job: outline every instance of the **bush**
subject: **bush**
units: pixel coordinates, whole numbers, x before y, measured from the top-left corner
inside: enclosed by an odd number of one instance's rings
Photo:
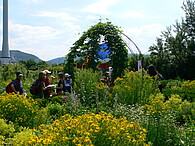
[[[14,131],[15,133],[14,124],[11,122],[10,121],[7,125],[7,121],[3,119],[0,119],[0,135],[2,136],[9,137],[13,136]]]
[[[115,81],[115,85],[113,88],[113,94],[116,95],[117,93],[118,97],[118,101],[119,103],[132,105],[133,104],[143,104],[147,103],[148,100],[150,95],[155,93],[158,87],[158,85],[157,81],[152,79],[149,75],[144,75],[146,74],[143,70],[143,73],[137,72],[126,72],[126,73],[123,78],[117,78]]]
[[[78,70],[76,74],[75,72],[74,89],[75,93],[79,95],[80,100],[82,104],[86,106],[90,106],[95,103],[96,98],[95,95],[95,91],[97,87],[97,82],[100,82],[100,74],[91,70]]]
[[[36,102],[33,99],[24,97],[23,95],[13,94],[9,94],[5,93],[0,95],[0,117],[19,125],[20,126],[24,126],[31,127],[35,126],[34,124],[36,121],[36,116],[38,112],[39,109]]]
[[[172,81],[168,82],[166,87],[163,91],[164,95],[165,93],[166,99],[172,95],[170,94],[175,94],[179,95],[182,99],[183,100],[187,100],[191,102],[195,101],[195,81],[189,81],[189,80],[184,82],[178,81]]]
[[[162,94],[158,94],[155,96],[151,96],[151,100],[147,104],[143,106],[143,110],[145,110],[145,116],[147,116],[147,120],[143,121],[142,126],[148,130],[147,139],[149,141],[156,145],[181,145],[189,143],[190,140],[191,142],[191,139],[183,139],[183,135],[181,135],[181,130],[180,126],[185,127],[185,125],[178,125],[178,120],[182,114],[186,113],[186,110],[189,111],[189,108],[185,108],[186,102],[182,102],[182,99],[177,95],[172,95],[169,99],[165,101],[165,96]],[[186,131],[182,130],[183,134],[187,136],[187,129]],[[193,110],[191,111],[195,110],[191,108],[190,111]]]
[[[48,104],[46,108],[47,108],[49,116],[53,119],[58,119],[66,113],[66,105],[62,105],[58,103],[53,104],[51,103],[49,104]]]
[[[19,146],[20,145],[24,145],[25,140],[26,141],[29,141],[31,136],[32,137],[35,135],[33,134],[34,130],[32,129],[24,128],[20,128],[22,129],[18,132],[14,134],[13,138],[9,138],[5,140],[6,142],[5,144],[11,145],[15,145]]]
[[[144,145],[146,136],[146,130],[141,127],[139,123],[135,122],[128,122],[125,117],[118,119],[114,118],[111,114],[108,114],[104,112],[99,113],[101,114],[93,114],[95,113],[88,114],[84,114],[81,116],[77,116],[74,118],[72,118],[68,115],[64,115],[61,119],[57,120],[52,124],[48,126],[44,125],[40,125],[35,136],[31,137],[29,141],[25,141],[24,144],[39,145],[43,144],[46,145],[52,144],[50,145]]]
[[[10,80],[10,81],[16,78],[16,73],[17,71],[21,71],[25,74],[23,75],[26,75],[27,70],[26,69],[23,65],[19,64],[7,64],[0,67],[0,78],[1,76],[0,80],[2,81],[6,81]],[[24,78],[22,79],[26,80],[26,76],[24,76]]]
[[[47,107],[48,104],[56,104],[57,103],[62,105],[63,104],[67,101],[64,100],[64,97],[70,98],[69,97],[68,95],[66,96],[55,96],[51,98],[39,99],[41,98],[34,98],[35,102],[36,101],[40,108],[45,107]]]
[[[6,138],[12,137],[15,131],[14,126],[15,125],[11,122],[7,123],[9,124],[6,123],[7,121],[3,119],[0,119],[0,145],[2,145],[6,144],[5,139],[6,141]]]

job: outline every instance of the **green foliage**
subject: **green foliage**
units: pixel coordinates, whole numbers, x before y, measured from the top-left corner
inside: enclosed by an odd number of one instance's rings
[[[172,94],[178,94],[182,99],[183,100],[187,100],[193,102],[191,101],[195,101],[194,98],[195,100],[195,83],[194,79],[193,81],[188,80],[184,82],[185,81],[171,80],[169,81],[168,82],[166,86],[164,90],[163,88],[163,92],[167,98]]]
[[[25,126],[21,131],[20,128],[12,132],[8,132],[12,135],[0,134],[1,144],[10,144],[14,145],[25,144],[43,144],[54,143],[59,140],[58,144],[78,144],[78,141],[90,142],[86,134],[90,133],[97,138],[88,136],[92,142],[96,145],[102,141],[108,140],[104,144],[116,144],[120,145],[125,143],[117,140],[113,140],[119,136],[121,138],[117,133],[118,132],[122,133],[124,127],[120,128],[120,124],[115,125],[117,121],[123,119],[120,117],[126,117],[129,123],[137,123],[145,130],[140,132],[148,132],[142,135],[144,139],[143,143],[150,143],[153,145],[185,145],[194,144],[194,136],[195,103],[190,101],[183,101],[182,98],[177,95],[170,95],[165,101],[165,96],[161,94],[156,94],[157,82],[152,79],[143,72],[143,75],[138,72],[126,72],[124,78],[120,78],[116,79],[116,88],[120,87],[119,89],[109,88],[99,82],[100,74],[91,70],[79,70],[75,75],[75,79],[74,83],[75,93],[67,95],[68,102],[63,100],[63,98],[59,96],[47,99],[36,99],[36,102],[30,98],[26,98],[22,96],[16,95],[0,94],[0,111],[1,118],[15,122],[11,125],[20,125]],[[103,110],[113,114],[112,122],[108,121],[110,129],[105,125],[100,125],[103,131],[98,133],[93,133],[88,129],[76,127],[80,125],[87,124],[87,118],[94,114],[88,114],[94,112],[98,115],[100,110]],[[194,91],[194,81],[175,81],[171,80],[166,82],[167,87],[171,90],[179,91],[181,89],[187,93],[189,91]],[[70,135],[62,135],[67,133],[67,128],[59,127],[68,121],[64,120],[60,121],[61,117],[66,113],[70,113],[74,118],[70,121],[74,122],[76,121],[81,123],[75,125],[69,121],[71,132],[75,134],[75,138]],[[75,133],[72,127],[76,128],[79,132],[82,131],[82,133]],[[26,117],[23,115],[29,115],[20,122],[21,117]],[[131,98],[135,98],[132,103],[128,102]],[[112,140],[108,137],[103,133],[108,133]],[[5,127],[0,122],[0,129]],[[102,119],[98,122],[106,124]],[[84,100],[82,101],[83,97],[89,97]],[[36,130],[29,129],[25,127],[30,127]],[[127,87],[131,87],[131,90],[127,90]],[[118,92],[118,98],[114,96]],[[80,138],[82,134],[84,134],[84,138]],[[39,126],[42,122],[45,125]],[[105,119],[109,120],[107,115]],[[80,119],[77,117],[84,117]],[[115,97],[115,99],[110,98]],[[33,108],[35,112],[33,113]]]
[[[20,126],[27,126],[31,127],[35,126],[36,116],[38,112],[38,107],[36,103],[35,103],[33,99],[28,99],[23,96],[24,95],[11,94],[7,94],[5,93],[0,95],[0,118],[4,118],[9,121],[11,121]]]
[[[146,75],[145,71],[142,71],[142,73],[140,72],[126,72],[126,73],[123,78],[117,78],[115,81],[115,85],[113,88],[113,94],[116,95],[117,95],[119,103],[132,105],[133,104],[143,104],[147,103],[148,100],[150,95],[155,93],[157,89],[157,85],[158,83],[157,81],[152,79],[149,75]]]
[[[11,122],[10,121],[7,125],[7,121],[3,119],[0,119],[0,145],[5,145],[6,144],[5,140],[7,139],[5,138],[9,138],[13,136],[15,131],[14,126],[15,125]]]
[[[143,127],[147,129],[148,130],[147,139],[155,145],[184,145],[192,141],[192,139],[188,139],[182,140],[183,138],[184,137],[180,135],[180,128],[175,124],[179,122],[180,121],[177,121],[181,113],[182,115],[183,110],[181,108],[185,103],[182,102],[181,98],[177,95],[172,95],[169,99],[169,100],[164,101],[165,97],[161,94],[157,94],[156,96],[151,96],[151,100],[147,104],[142,107],[146,111],[145,116],[147,116],[147,120],[143,121]],[[189,134],[184,132],[183,130],[185,136],[186,135]]]
[[[38,63],[33,60],[29,60],[25,61],[21,60],[23,61],[19,61],[19,63],[23,64],[27,69],[28,70],[35,70],[33,71],[38,70],[39,70],[45,67],[46,67],[50,66],[44,61],[42,61],[38,62]]]
[[[79,71],[75,73],[74,88],[75,93],[79,95],[79,98],[82,104],[87,105],[85,106],[90,106],[95,103],[96,99],[96,92],[95,92],[97,87],[96,87],[98,82],[100,82],[100,74],[97,72],[93,72],[92,70],[88,70],[84,69],[85,70],[77,70]]]
[[[0,66],[0,80],[3,81],[10,81],[16,78],[16,72],[18,71],[22,71],[25,75],[27,72],[27,71],[25,67],[23,65],[19,64],[5,64],[7,65]],[[25,80],[25,76],[23,79]]]
[[[31,136],[32,138],[34,136],[33,131],[32,129],[25,128],[21,128],[20,131],[14,134],[13,138],[6,139],[6,143],[4,144],[8,144],[11,145],[9,144],[14,145],[23,145],[25,141],[29,141]]]
[[[156,66],[159,71],[163,74],[165,78],[169,79],[170,78],[174,78],[179,77],[183,79],[194,79],[195,77],[193,73],[195,70],[194,66],[195,60],[195,36],[194,38],[195,30],[195,15],[195,10],[194,5],[195,7],[195,2],[190,0],[186,0],[183,5],[183,11],[184,9],[186,15],[184,19],[183,18],[181,22],[176,22],[176,24],[171,27],[167,27],[166,31],[162,32],[161,38],[157,38],[157,44],[152,46],[149,48],[149,52],[151,52],[150,57],[150,62]]]
[[[47,107],[49,103],[50,104],[54,103],[57,104],[55,103],[60,104],[61,104],[61,105],[65,103],[64,99],[63,98],[63,97],[67,97],[68,99],[68,96],[55,96],[51,98],[39,99],[41,98],[36,98],[34,99],[37,103],[39,106],[40,107]]]
[[[47,105],[47,108],[49,116],[53,119],[58,119],[65,114],[67,109],[66,110],[67,106],[64,104],[55,103],[51,103]]]
[[[6,138],[13,136],[14,131],[15,133],[14,124],[11,122],[10,121],[7,125],[7,121],[3,119],[0,119],[0,136],[4,136]]]

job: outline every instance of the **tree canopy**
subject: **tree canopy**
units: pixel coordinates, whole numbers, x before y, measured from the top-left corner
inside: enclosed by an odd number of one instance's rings
[[[195,2],[190,0],[185,0],[187,1],[183,3],[182,9],[183,9],[185,13],[185,17],[184,19],[183,17],[181,22],[176,21],[176,24],[172,26],[168,27],[166,31],[163,31],[161,37],[157,38],[157,44],[150,47],[149,49],[151,62],[157,66],[160,71],[168,78],[181,77],[179,78],[188,79],[194,79],[195,77],[195,73],[194,75],[195,69]]]

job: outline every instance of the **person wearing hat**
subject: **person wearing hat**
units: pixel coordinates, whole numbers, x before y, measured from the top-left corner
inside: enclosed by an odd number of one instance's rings
[[[64,92],[66,93],[67,92],[71,93],[71,89],[73,84],[71,77],[70,79],[71,74],[70,76],[67,72],[65,75],[64,84]]]
[[[52,72],[48,70],[44,70],[46,74],[47,78],[51,78],[53,83],[53,80],[57,79],[53,76],[52,77]]]
[[[35,98],[39,98],[44,99],[45,98],[45,94],[44,93],[47,89],[46,85],[45,84],[44,80],[46,77],[46,72],[44,71],[40,71],[39,74],[39,76],[37,80],[36,81],[37,86],[38,84],[37,95],[36,93]]]
[[[18,94],[22,95],[24,92],[24,90],[22,86],[22,81],[23,73],[21,71],[17,71],[16,74],[16,78],[11,85],[11,87],[16,94]]]

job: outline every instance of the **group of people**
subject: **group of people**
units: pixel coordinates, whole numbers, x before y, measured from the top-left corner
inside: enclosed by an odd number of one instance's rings
[[[67,93],[71,93],[73,84],[72,79],[69,77],[72,76],[67,73],[65,75],[61,72],[58,73],[58,77],[59,81],[57,85],[52,85],[54,79],[55,80],[56,78],[50,74],[52,74],[52,72],[48,70],[44,70],[39,72],[38,79],[31,85],[30,90],[35,90],[35,91],[30,93],[36,98],[47,98],[58,95],[63,95]],[[22,94],[26,94],[26,91],[23,89],[22,84],[22,80],[23,74],[21,71],[17,71],[19,72],[16,72],[16,79],[11,82],[10,83],[6,88],[6,92],[9,93],[14,92],[14,93],[22,95]],[[55,92],[53,93],[52,94],[52,90],[53,88]]]
[[[56,78],[50,74],[52,74],[52,72],[48,70],[43,70],[45,71],[40,71],[39,74],[38,78],[32,85],[30,89],[30,91],[32,90],[32,86],[36,87],[36,93],[32,92],[30,93],[33,94],[35,98],[47,98],[58,95],[63,95],[67,93],[71,93],[73,84],[72,78],[71,80],[70,76],[67,72],[64,76],[63,72],[59,72],[58,75],[58,77],[59,81],[57,85],[52,85],[54,79],[55,80]],[[23,74],[21,71],[17,71],[19,72],[16,72],[16,79],[11,82],[10,83],[6,88],[6,92],[9,93],[14,92],[14,93],[22,95],[23,93],[25,96],[26,92],[22,86],[22,80]],[[101,79],[102,82],[109,87],[111,87],[114,85],[112,79],[111,81],[111,76],[112,70],[108,69],[110,70],[105,72],[105,77]],[[158,72],[154,66],[155,65],[149,65],[147,69],[147,73],[152,77],[157,76],[162,79],[163,78],[161,74]],[[163,87],[161,83],[159,83],[159,89],[161,93]],[[55,90],[54,94],[52,94],[51,88]],[[50,80],[51,78],[51,82]]]

